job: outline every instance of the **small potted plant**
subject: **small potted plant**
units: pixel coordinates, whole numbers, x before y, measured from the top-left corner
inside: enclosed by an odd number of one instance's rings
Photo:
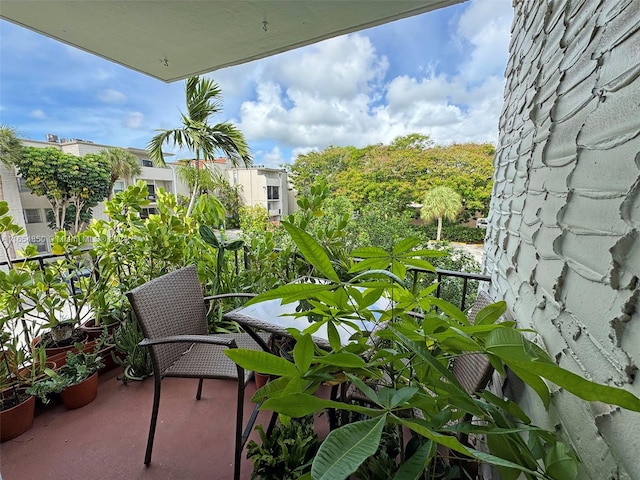
[[[49,369],[45,370],[49,378],[38,381],[32,386],[27,389],[27,393],[37,396],[45,403],[49,403],[49,395],[56,393],[60,393],[64,406],[69,409],[75,409],[86,405],[94,400],[97,396],[98,376],[98,370],[104,366],[104,361],[98,353],[89,353],[82,351],[82,344],[76,344],[76,351],[67,351],[66,356],[66,364],[55,372]]]
[[[254,466],[251,479],[269,479],[294,480],[299,478],[311,470],[311,463],[318,450],[320,443],[313,426],[313,414],[305,417],[291,419],[289,425],[277,424],[268,437],[261,425],[256,426],[260,436],[261,444],[251,440],[247,445],[247,458],[251,459]]]
[[[26,393],[24,387],[18,380],[19,366],[22,358],[21,351],[16,348],[16,342],[11,342],[11,336],[6,332],[0,332],[1,357],[0,362],[0,441],[4,442],[20,435],[29,429],[33,423],[35,407],[35,398],[31,395]]]

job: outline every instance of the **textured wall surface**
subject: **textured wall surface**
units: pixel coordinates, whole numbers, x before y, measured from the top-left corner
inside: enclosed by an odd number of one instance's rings
[[[521,326],[538,330],[538,340],[562,366],[595,381],[623,387],[640,396],[640,258],[640,0],[566,0],[562,1],[514,0],[515,13],[497,155],[494,190],[485,253],[485,269],[493,275],[492,295],[505,299]],[[522,399],[540,425],[557,426],[574,445],[584,464],[579,479],[640,479],[640,415],[597,403],[586,403],[565,392],[555,392],[548,416],[530,392],[525,392]]]

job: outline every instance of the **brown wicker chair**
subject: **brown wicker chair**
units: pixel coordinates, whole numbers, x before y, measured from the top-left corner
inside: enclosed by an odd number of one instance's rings
[[[236,334],[208,334],[205,302],[195,266],[189,266],[155,279],[126,293],[146,338],[139,344],[150,348],[154,372],[154,400],[144,464],[150,464],[159,406],[161,381],[166,377],[199,378],[196,399],[201,399],[203,379],[232,379],[238,382],[237,393],[234,478],[239,480],[241,452],[257,416],[257,407],[242,433],[243,422],[244,390],[253,372],[243,370],[222,353],[228,348],[262,349],[269,340],[268,334],[257,334],[260,344],[246,333]]]

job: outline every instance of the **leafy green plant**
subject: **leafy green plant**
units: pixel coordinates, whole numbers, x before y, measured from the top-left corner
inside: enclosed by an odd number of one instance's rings
[[[49,396],[55,393],[59,393],[70,386],[75,385],[87,379],[104,366],[104,359],[97,353],[87,353],[82,350],[82,344],[75,344],[76,352],[71,351],[67,351],[66,356],[66,364],[56,371],[49,369],[45,369],[49,378],[42,380],[36,382],[26,390],[27,393],[39,397],[45,404],[50,401]]]
[[[334,429],[323,442],[312,464],[311,477],[326,479],[346,479],[379,449],[386,425],[400,425],[422,440],[414,454],[399,465],[398,478],[418,478],[435,458],[437,444],[470,460],[496,465],[507,479],[519,477],[565,480],[576,478],[577,460],[569,447],[558,439],[556,433],[535,426],[516,403],[484,391],[477,395],[469,394],[447,367],[452,358],[467,353],[483,353],[500,374],[508,368],[537,393],[546,408],[551,398],[548,381],[588,401],[601,401],[640,412],[640,398],[625,390],[592,382],[561,368],[539,347],[526,337],[531,332],[516,330],[514,322],[497,322],[507,306],[503,301],[486,307],[476,315],[474,324],[456,307],[443,300],[432,297],[433,287],[413,290],[407,287],[400,274],[414,263],[410,241],[401,242],[390,255],[375,251],[364,261],[351,260],[349,280],[341,279],[325,249],[301,228],[283,221],[300,252],[324,281],[284,285],[251,299],[249,304],[278,298],[284,303],[306,301],[312,306],[315,319],[304,331],[290,333],[297,339],[291,361],[266,352],[232,349],[224,353],[243,367],[279,377],[257,392],[253,400],[264,401],[261,408],[274,411],[285,417],[302,417],[328,408],[356,412],[365,418]],[[325,382],[335,383],[351,382],[368,398],[368,405],[352,404],[319,398],[313,394]],[[336,331],[344,322],[357,329],[355,319],[389,323],[375,335],[389,344],[381,348],[367,341],[371,332],[361,329],[343,346]],[[326,325],[331,350],[320,350],[310,337],[321,325]],[[488,453],[460,441],[456,433],[484,436]],[[371,309],[381,297],[391,301],[390,308],[383,312]],[[364,382],[375,378],[376,389]],[[412,312],[420,311],[425,318],[417,318]]]
[[[291,420],[287,424],[278,423],[268,436],[261,425],[256,426],[256,430],[259,432],[261,444],[251,440],[247,445],[247,458],[251,459],[254,466],[251,479],[265,479],[292,480],[297,479],[310,470],[312,460],[318,449],[320,443],[313,427],[313,415]]]
[[[123,353],[125,357],[123,360],[112,352],[113,360],[124,368],[122,380],[125,383],[130,380],[142,380],[150,375],[153,370],[150,354],[148,349],[139,345],[144,336],[137,322],[130,318],[121,323],[114,333],[113,341],[118,352]]]

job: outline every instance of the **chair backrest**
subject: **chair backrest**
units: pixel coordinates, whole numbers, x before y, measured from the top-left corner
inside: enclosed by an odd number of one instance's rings
[[[192,265],[161,276],[127,293],[129,299],[145,337],[149,339],[179,335],[199,335],[208,333],[204,300],[202,288],[198,278],[196,266]],[[179,343],[151,346],[151,353],[158,370],[154,373],[162,375],[166,368],[173,364],[184,351],[189,348],[189,344]]]
[[[493,373],[493,368],[485,354],[479,353],[465,353],[455,358],[452,362],[451,371],[468,394],[472,394],[485,388],[490,380]],[[488,293],[483,290],[479,290],[474,304],[469,311],[468,317],[470,322],[473,323],[478,312],[483,308],[495,302]]]

